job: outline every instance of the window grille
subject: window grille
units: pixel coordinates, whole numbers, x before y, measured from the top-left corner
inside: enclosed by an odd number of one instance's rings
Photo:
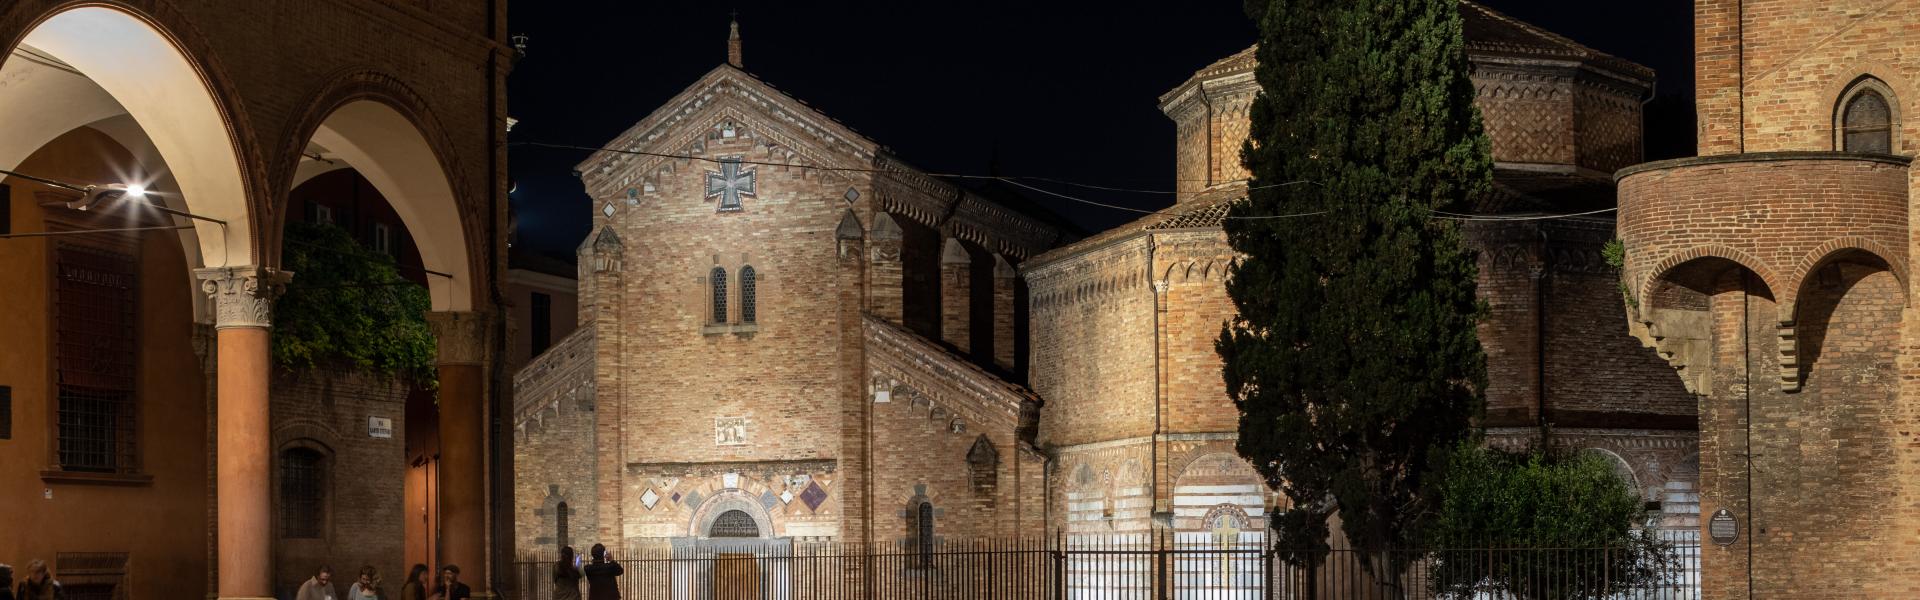
[[[710,283],[712,287],[711,314],[711,323],[727,323],[727,275],[725,269],[717,266],[710,271]]]
[[[569,545],[568,527],[569,513],[569,507],[565,502],[561,502],[556,506],[557,528],[556,537],[557,543],[557,547],[565,547]]]
[[[283,538],[320,538],[324,518],[325,481],[324,456],[318,451],[307,448],[292,448],[282,452],[280,461],[281,473],[281,519]]]
[[[760,534],[757,524],[751,516],[741,510],[729,510],[719,515],[710,527],[709,537],[718,538],[758,538]]]
[[[914,514],[912,547],[916,558],[916,566],[923,568],[932,566],[932,560],[934,545],[934,510],[930,502],[919,502]]]
[[[127,580],[130,562],[128,552],[63,552],[55,554],[53,570],[61,581],[66,600],[120,600],[130,596],[122,587]]]
[[[130,255],[65,243],[56,249],[55,285],[57,406],[56,413],[57,458],[60,470],[113,473],[138,472],[135,406],[136,341],[135,313],[137,295],[135,261]]]
[[[1879,92],[1869,89],[1859,91],[1848,100],[1844,111],[1843,122],[1845,131],[1844,140],[1844,150],[1854,152],[1891,153],[1891,112],[1889,104]]]
[[[752,266],[743,266],[740,273],[740,290],[741,298],[740,303],[741,323],[756,323],[756,273]]]

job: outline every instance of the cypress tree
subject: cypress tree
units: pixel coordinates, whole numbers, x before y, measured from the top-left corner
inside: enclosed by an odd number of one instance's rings
[[[1435,217],[1438,212],[1464,212],[1491,189],[1491,159],[1468,75],[1457,0],[1246,0],[1247,11],[1260,27],[1256,76],[1262,91],[1251,107],[1251,132],[1241,160],[1251,173],[1249,198],[1232,206],[1225,228],[1233,248],[1241,255],[1227,289],[1239,313],[1217,340],[1227,390],[1240,410],[1238,450],[1292,500],[1293,508],[1274,514],[1277,541],[1289,548],[1324,550],[1334,514],[1352,546],[1371,551],[1406,547],[1437,509],[1434,495],[1447,451],[1474,436],[1473,421],[1482,408],[1486,368],[1474,325],[1482,310],[1475,296],[1476,255],[1464,244],[1457,222]],[[1404,553],[1392,564],[1370,566],[1376,578],[1405,571]]]

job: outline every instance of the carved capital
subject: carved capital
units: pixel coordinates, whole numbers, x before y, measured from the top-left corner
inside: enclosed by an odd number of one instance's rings
[[[475,311],[428,312],[427,321],[437,341],[437,365],[483,365],[486,353],[486,314]]]
[[[195,275],[201,282],[201,291],[208,295],[215,309],[215,329],[271,327],[272,303],[283,291],[293,273],[256,267],[197,268]]]

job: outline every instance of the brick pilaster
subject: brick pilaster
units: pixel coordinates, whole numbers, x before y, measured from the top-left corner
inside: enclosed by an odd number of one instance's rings
[[[901,256],[903,234],[897,223],[887,213],[875,213],[873,226],[867,236],[869,268],[867,273],[868,281],[868,311],[878,317],[896,324],[903,324],[903,268]]]
[[[1004,256],[996,254],[993,276],[993,321],[992,350],[994,363],[1002,369],[1011,372],[1015,367],[1015,284],[1017,280],[1017,272]]]
[[[838,308],[839,345],[840,445],[838,457],[841,480],[837,490],[841,503],[841,539],[861,543],[871,543],[869,500],[869,413],[871,393],[865,354],[865,342],[862,313],[862,284],[866,276],[863,231],[853,212],[848,210],[836,232],[838,247],[839,285]]]
[[[941,339],[964,353],[970,353],[970,342],[971,256],[956,238],[947,238],[944,243],[941,256],[940,279],[941,319]]]

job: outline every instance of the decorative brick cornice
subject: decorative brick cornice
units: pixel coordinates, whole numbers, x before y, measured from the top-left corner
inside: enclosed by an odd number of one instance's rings
[[[293,273],[257,267],[198,268],[194,273],[201,282],[201,291],[208,295],[215,310],[215,328],[270,328],[272,318],[272,303],[283,291]]]
[[[869,369],[875,376],[889,379],[896,385],[904,385],[942,406],[964,406],[966,410],[1003,427],[1027,428],[1037,420],[1040,398],[1024,387],[1003,380],[910,331],[870,315],[865,315],[863,319]]]
[[[514,425],[519,426],[558,400],[564,394],[581,389],[591,389],[595,386],[594,373],[597,326],[590,320],[535,358],[514,375],[513,404]]]

